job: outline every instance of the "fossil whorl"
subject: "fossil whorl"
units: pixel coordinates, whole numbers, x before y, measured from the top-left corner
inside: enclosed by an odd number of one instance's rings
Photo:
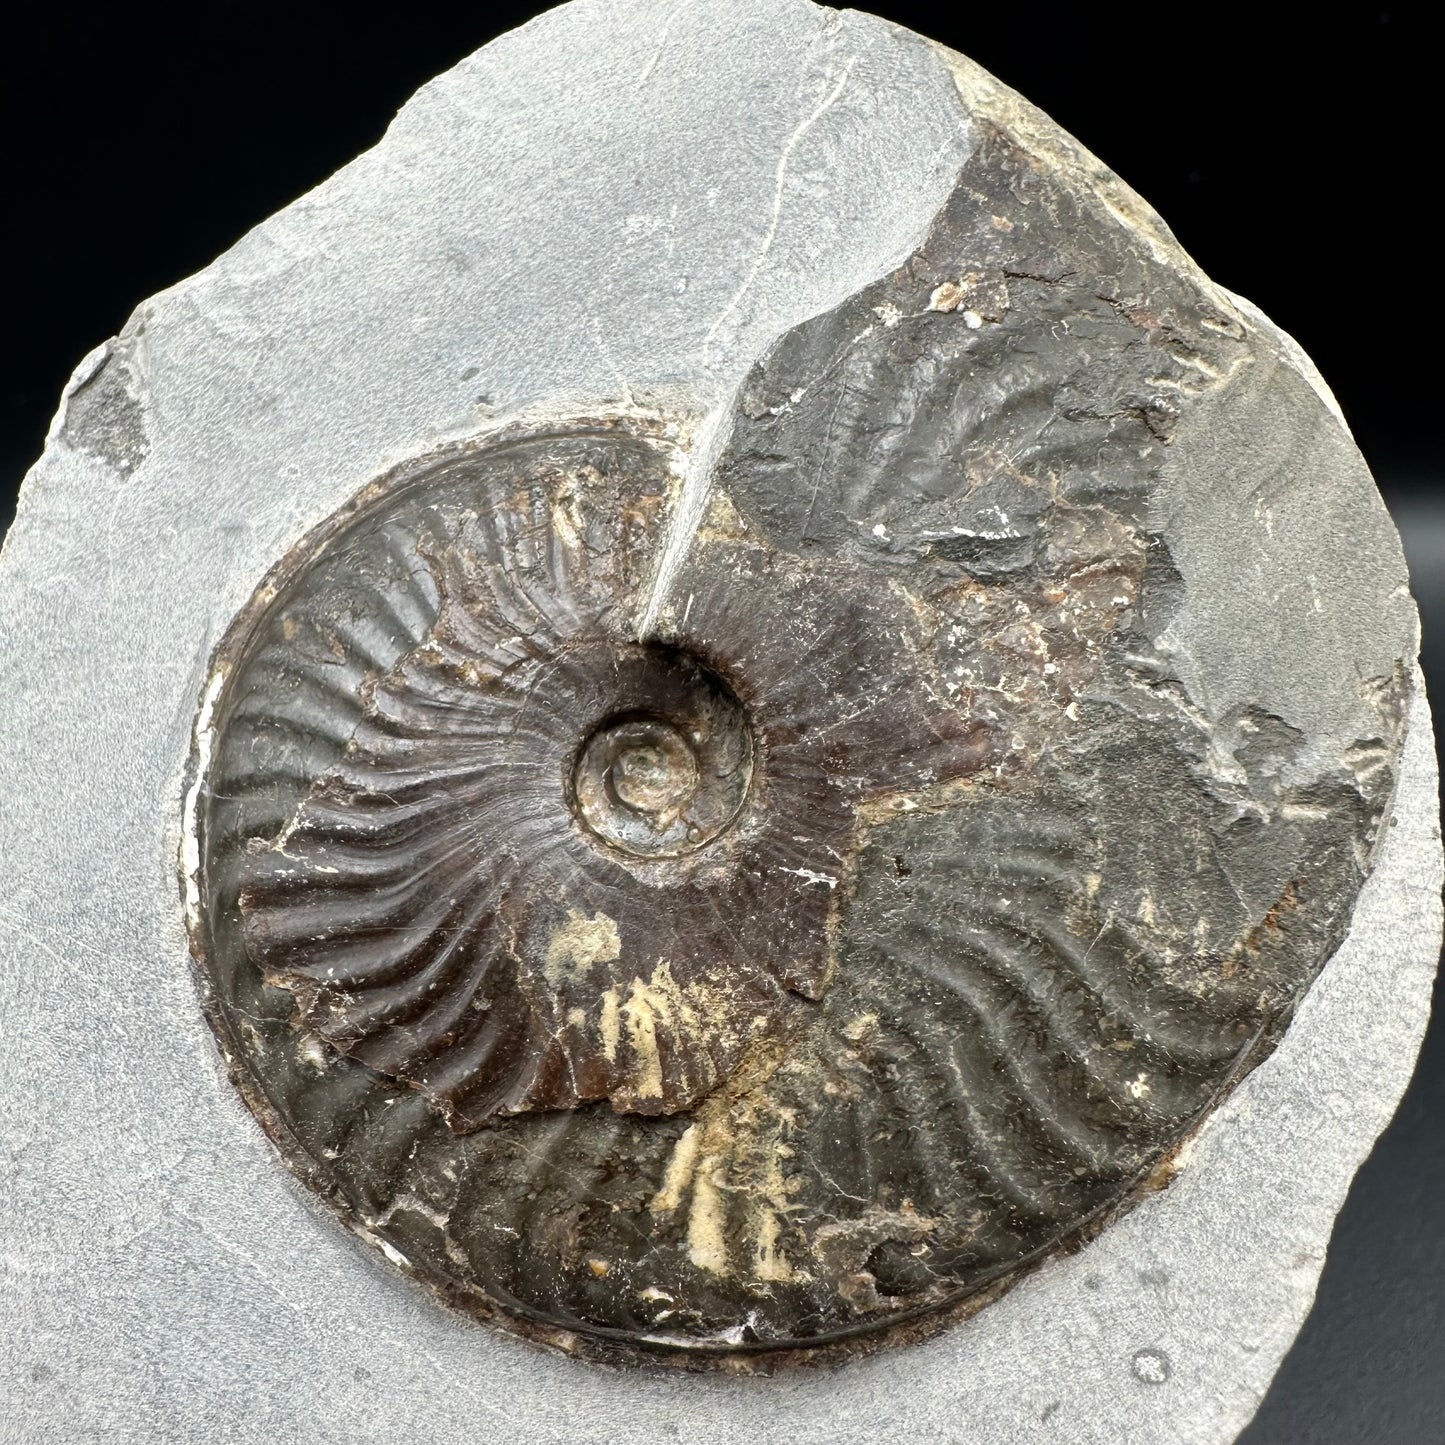
[[[258,1115],[344,1216],[452,1299],[568,1347],[718,1354],[821,1345],[968,1300],[1045,1252],[1079,1239],[1163,1175],[1190,1128],[1271,1045],[1347,924],[1392,784],[1402,689],[1390,674],[1341,682],[1364,724],[1307,732],[1255,697],[1209,695],[1183,678],[1171,649],[1192,601],[1161,492],[1175,435],[1224,378],[1248,375],[1241,406],[1284,391],[1306,434],[1319,408],[1217,293],[1138,245],[1103,205],[987,133],[925,244],[899,271],[781,339],[743,386],[693,535],[675,544],[685,465],[666,419],[560,422],[426,456],[381,480],[296,546],[259,590],[223,645],[200,753],[196,940],[218,1029]],[[1304,674],[1277,644],[1283,693]]]
[[[820,565],[784,568],[749,542],[709,542],[691,581],[689,618],[666,646],[637,640],[638,593],[626,562],[647,533],[646,519],[611,516],[581,476],[543,466],[510,498],[477,494],[458,507],[447,542],[412,559],[410,611],[438,596],[437,617],[418,644],[358,689],[359,718],[342,756],[319,778],[281,837],[251,860],[240,899],[250,953],[269,979],[294,988],[319,1036],[382,1073],[413,1083],[462,1130],[520,1111],[566,1108],[600,1098],[625,1111],[668,1114],[692,1107],[730,1076],[747,1050],[798,1025],[799,1002],[819,999],[830,975],[829,918],[859,801],[976,771],[989,754],[983,731],[945,703],[917,623],[902,598],[882,607],[850,576]],[[740,696],[709,664],[717,656],[738,669]],[[339,660],[317,651],[319,674]]]

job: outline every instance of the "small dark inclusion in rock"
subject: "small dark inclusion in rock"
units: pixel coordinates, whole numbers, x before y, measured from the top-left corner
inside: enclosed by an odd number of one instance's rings
[[[1347,924],[1394,774],[1402,691],[1393,678],[1372,681],[1379,723],[1366,737],[1311,737],[1258,707],[1192,698],[1154,645],[1183,596],[1167,530],[1151,530],[1149,500],[1180,415],[1255,344],[1217,301],[1161,262],[1102,206],[988,128],[925,245],[897,272],[782,339],[745,385],[708,514],[652,639],[636,635],[668,514],[670,475],[664,444],[642,432],[582,427],[433,457],[388,479],[299,545],[232,628],[199,812],[202,910],[196,933],[216,1027],[252,1106],[308,1181],[452,1301],[574,1350],[694,1358],[825,1345],[960,1304],[1121,1208],[1243,1070],[1262,1057]]]

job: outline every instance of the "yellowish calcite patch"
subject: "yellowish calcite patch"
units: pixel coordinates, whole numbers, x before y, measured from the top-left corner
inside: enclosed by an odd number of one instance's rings
[[[621,953],[621,940],[615,920],[600,911],[589,918],[576,909],[569,911],[568,918],[550,935],[544,958],[544,969],[548,982],[557,986],[584,973],[598,963],[617,961]]]
[[[786,1164],[794,1153],[786,1141],[795,1122],[790,1111],[779,1107],[768,1097],[765,1084],[777,1058],[749,1060],[724,1092],[714,1096],[702,1107],[699,1118],[678,1138],[650,1209],[660,1219],[686,1212],[684,1229],[689,1258],[695,1267],[719,1276],[728,1275],[754,1280],[761,1286],[806,1277],[788,1260],[783,1248],[790,1201]],[[730,1239],[730,1219],[738,1226]]]
[[[680,985],[674,977],[670,961],[662,959],[646,979],[639,975],[614,984],[602,997],[598,1025],[603,1055],[610,1062],[617,1062],[620,1053],[627,1060],[632,1092],[640,1099],[661,1098],[664,1084],[659,1037],[698,1040],[734,1027],[727,999],[704,982]]]

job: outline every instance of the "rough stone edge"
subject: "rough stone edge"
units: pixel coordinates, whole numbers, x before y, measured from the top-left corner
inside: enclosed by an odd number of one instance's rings
[[[1083,190],[1093,193],[1111,214],[1148,245],[1157,263],[1180,271],[1231,310],[1232,295],[1212,281],[1182,247],[1158,212],[1117,174],[1039,108],[969,58],[936,42],[930,42],[951,74],[969,113],[983,116],[1017,141],[1025,150],[1041,156]]]
[[[1246,313],[1250,321],[1267,328],[1277,336],[1293,363],[1325,399],[1338,418],[1339,411],[1314,368],[1295,343],[1259,313],[1257,309],[1205,279],[1149,207],[1081,147],[1072,152],[1059,150],[1056,141],[1051,148],[1054,154],[1068,156],[1071,162],[1087,171],[1091,184],[1106,185],[1111,194],[1110,204],[1132,225],[1145,227],[1153,244],[1162,247],[1175,265],[1188,265],[1191,273]],[[958,80],[967,104],[978,104],[980,111],[987,111],[991,102],[994,116],[1002,120],[1013,117],[1018,134],[1026,136],[1037,127],[1038,111],[972,63],[938,47],[957,77],[962,71],[967,78]],[[1429,873],[1423,880],[1424,887],[1433,886],[1438,895],[1440,853],[1437,827],[1434,848],[1421,857],[1408,855],[1401,859],[1392,852],[1382,855],[1377,873],[1383,885],[1386,880],[1396,883]],[[1413,738],[1423,730],[1427,747],[1430,739],[1429,711],[1417,675],[1416,692],[1408,737]],[[1406,1026],[1399,1034],[1402,1044],[1407,1045],[1412,1069],[1428,1013],[1428,973],[1425,979],[1426,1003],[1418,1018],[1418,1027]],[[1343,1155],[1355,1154],[1354,1163],[1350,1167],[1350,1176],[1367,1155],[1375,1139],[1389,1121],[1386,1114],[1371,1133],[1356,1135],[1350,1151],[1341,1151]],[[66,396],[83,384],[111,343],[105,343],[81,361],[65,390]],[[1250,1079],[1222,1110],[1218,1122],[1222,1124],[1226,1113],[1242,1111],[1253,1092]],[[1308,1310],[1317,1278],[1317,1269],[1312,1276],[1295,1325],[1289,1332],[1280,1350],[1280,1358]],[[1427,918],[1427,932],[1438,941],[1439,901],[1434,908],[1434,927]],[[1420,780],[1422,793],[1426,782],[1434,783],[1434,769],[1432,763],[1426,770],[1428,777]],[[63,422],[65,406],[63,401],[52,430]],[[1399,1094],[1392,1090],[1393,1099],[1386,1097],[1381,1101],[1391,1105],[1391,1114]],[[1241,1429],[1253,1413],[1253,1404],[1246,1415],[1236,1421]],[[963,1331],[988,1329],[986,1323],[963,1327]],[[184,279],[158,296],[185,287]],[[1036,1283],[1045,1288],[1048,1282],[1046,1271]],[[14,534],[12,529],[4,537],[7,545]],[[1433,804],[1426,800],[1426,811],[1433,813]],[[975,100],[970,93],[971,85],[980,99]],[[1338,1199],[1342,1202],[1345,1191],[1341,1188]],[[1410,808],[1410,799],[1404,799],[1403,806]],[[1308,1011],[1308,998],[1301,1014]]]
[[[1358,1009],[1364,976],[1381,972],[1379,958],[1393,949],[1379,915],[1407,895],[1418,895],[1423,908],[1413,944],[1394,953],[1390,968],[1404,986],[1392,994],[1396,1014],[1390,1024],[1395,1079],[1373,1093],[1374,1105],[1360,1127],[1336,1126],[1328,1136],[1341,1167],[1333,1186],[1325,1191],[1326,1208],[1316,1254],[1307,1254],[1315,1237],[1300,1237],[1292,1268],[1278,1254],[1273,1261],[1291,1301],[1277,1316],[1267,1344],[1261,1343],[1256,1357],[1264,1363],[1257,1390],[1245,1385],[1248,1396],[1231,1415],[1221,1399],[1221,1433],[1182,1431],[1176,1445],[1231,1445],[1254,1417],[1314,1304],[1336,1222],[1356,1175],[1391,1122],[1414,1075],[1431,1012],[1433,986],[1445,933],[1445,851],[1442,847],[1439,768],[1431,706],[1419,662],[1411,658],[1409,700],[1395,793],[1386,809],[1371,871],[1357,900],[1348,934],[1303,996],[1277,1050],[1227,1098],[1188,1147],[1186,1161],[1221,1183],[1230,1163],[1208,1157],[1229,1147],[1225,1137],[1231,1129],[1256,1127],[1250,1119],[1262,1093],[1308,1089],[1313,1061],[1298,1056],[1328,1030],[1337,1041],[1339,1020],[1320,1021],[1316,1015],[1342,1006],[1336,992],[1351,991]],[[1315,370],[1297,344],[1246,301],[1251,323],[1262,325],[1298,352],[1305,372]],[[1187,1190],[1181,1190],[1177,1202],[1182,1211],[1194,1203]],[[1238,1212],[1258,1211],[1263,1205],[1245,1200]]]

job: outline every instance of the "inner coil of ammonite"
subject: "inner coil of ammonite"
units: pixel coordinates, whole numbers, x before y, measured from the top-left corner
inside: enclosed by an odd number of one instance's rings
[[[578,752],[572,775],[571,796],[578,817],[600,842],[635,858],[673,858],[706,846],[736,819],[747,795],[754,763],[750,728],[743,707],[706,668],[682,656],[639,648],[635,660],[638,692],[649,704],[610,714],[589,733]]]
[[[1245,340],[1196,283],[1139,257],[1070,191],[1039,176],[997,135],[982,144],[923,249],[895,274],[783,338],[743,388],[693,536],[676,546],[681,465],[669,419],[563,422],[428,455],[377,482],[287,553],[222,644],[198,733],[192,927],[213,1023],[249,1102],[292,1163],[354,1227],[453,1303],[575,1352],[696,1362],[830,1351],[964,1312],[1030,1263],[1074,1244],[1166,1176],[1172,1154],[1234,1081],[1266,1052],[1346,926],[1392,781],[1400,695],[1382,682],[1378,733],[1324,754],[1277,716],[1190,696],[1157,644],[1181,595],[1167,531],[1148,506],[1174,423],[1203,377],[1229,373]],[[1128,266],[1149,306],[1118,306],[1101,280]]]

